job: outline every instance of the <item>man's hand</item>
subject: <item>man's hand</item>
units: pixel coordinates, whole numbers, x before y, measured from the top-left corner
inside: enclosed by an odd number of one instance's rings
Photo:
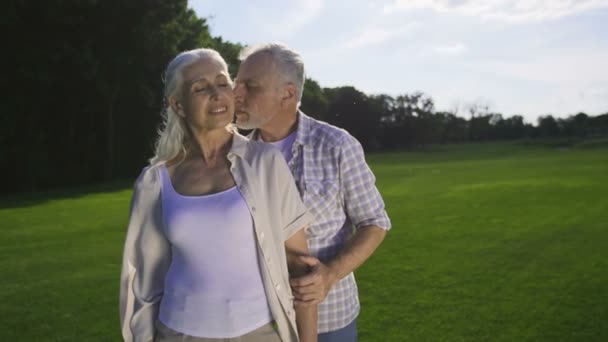
[[[297,306],[309,307],[318,304],[324,300],[329,291],[336,281],[334,276],[328,267],[322,263],[317,258],[310,256],[298,256],[299,262],[304,263],[308,266],[310,271],[306,274],[299,277],[293,278],[290,281],[294,297],[294,304]]]

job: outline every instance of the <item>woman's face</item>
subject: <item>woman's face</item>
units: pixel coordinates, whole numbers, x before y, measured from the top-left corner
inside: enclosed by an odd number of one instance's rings
[[[178,102],[178,114],[184,117],[191,130],[198,131],[207,131],[226,127],[233,120],[234,112],[234,99],[232,87],[232,82],[228,73],[223,64],[213,58],[204,58],[182,69],[182,75],[184,80],[182,88],[181,98]]]

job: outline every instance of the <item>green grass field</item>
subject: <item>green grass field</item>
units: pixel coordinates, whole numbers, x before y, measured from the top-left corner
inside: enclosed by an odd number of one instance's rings
[[[357,273],[362,309],[358,322],[360,341],[608,341],[608,147],[597,143],[568,148],[540,144],[501,143],[496,144],[435,147],[423,152],[382,153],[369,156],[394,227],[378,251]],[[0,341],[120,341],[117,308],[118,275],[130,194],[129,184],[111,184],[75,190],[0,198]]]

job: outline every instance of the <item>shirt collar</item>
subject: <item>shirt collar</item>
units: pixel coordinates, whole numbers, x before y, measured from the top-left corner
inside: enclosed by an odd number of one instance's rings
[[[296,130],[297,131],[296,135],[295,142],[301,145],[306,145],[311,143],[312,137],[311,130],[312,132],[312,127],[313,119],[305,114],[300,110],[298,110],[298,122]]]
[[[297,117],[296,138],[295,136],[294,144],[305,145],[309,144],[312,140],[312,136],[311,132],[313,119],[305,114],[300,110],[298,110]],[[247,136],[253,140],[259,140],[259,130],[255,129]]]
[[[229,157],[233,155],[237,156],[240,158],[244,158],[246,152],[248,139],[249,138],[245,137],[239,133],[235,130],[233,133],[232,145],[230,150],[228,154]]]

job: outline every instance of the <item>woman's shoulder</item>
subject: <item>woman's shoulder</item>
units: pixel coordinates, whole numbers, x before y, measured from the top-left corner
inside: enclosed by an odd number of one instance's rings
[[[134,189],[146,189],[153,188],[159,185],[159,171],[161,167],[164,167],[164,163],[158,163],[160,164],[148,165],[142,169],[134,184]]]

